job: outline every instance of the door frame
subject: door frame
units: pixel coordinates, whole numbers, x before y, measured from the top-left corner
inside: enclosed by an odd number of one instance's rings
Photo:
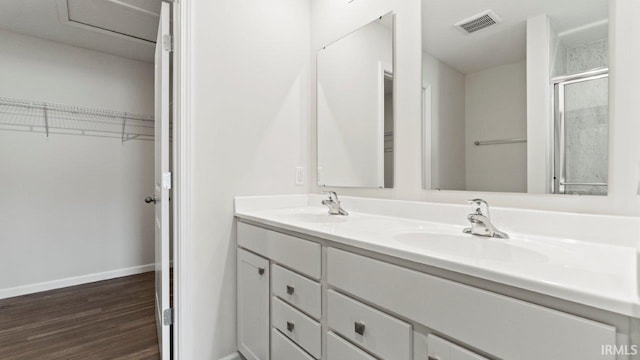
[[[154,195],[156,200],[154,208],[155,230],[154,248],[155,262],[155,291],[156,323],[159,349],[162,359],[168,360],[172,359],[171,340],[172,327],[165,317],[171,312],[171,271],[170,255],[172,246],[171,235],[171,215],[173,208],[170,200],[171,196],[171,143],[170,124],[173,117],[171,107],[173,93],[171,83],[171,49],[167,48],[166,36],[171,36],[171,3],[163,1],[161,5],[156,47],[154,53],[155,64],[154,69],[155,117],[156,115],[154,150],[154,182],[155,186]]]
[[[191,2],[187,0],[162,0],[172,3],[173,61],[172,65],[173,75],[173,149],[173,224],[173,278],[174,282],[173,293],[174,297],[173,328],[173,360],[193,359],[192,327],[190,322],[193,317],[189,306],[182,306],[182,303],[191,298],[193,288],[187,267],[192,256],[190,247],[185,244],[191,237],[190,211],[192,195],[189,175],[191,171],[191,150],[189,146],[192,128],[190,90],[191,66],[190,53],[191,43],[190,14]]]
[[[390,77],[394,81],[393,65],[380,61],[378,63],[378,91],[377,98],[378,102],[377,137],[377,159],[376,184],[378,188],[385,188],[385,119],[385,80]],[[394,119],[394,131],[395,129],[395,117]]]

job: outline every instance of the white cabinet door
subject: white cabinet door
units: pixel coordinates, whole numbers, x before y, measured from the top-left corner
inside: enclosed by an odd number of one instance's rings
[[[602,354],[602,344],[616,344],[616,328],[612,326],[483,290],[330,247],[327,252],[327,280],[330,285],[405,318],[410,319],[431,329],[502,359],[531,360],[550,359],[557,360],[613,360],[615,356]]]
[[[237,281],[237,293],[238,341],[238,349],[247,360],[269,360],[269,354],[269,261],[246,251],[238,248]]]
[[[488,359],[465,349],[457,345],[433,335],[428,335],[428,359],[431,360],[489,360]]]
[[[272,268],[272,293],[283,300],[316,319],[320,320],[321,314],[321,284],[297,274],[282,267],[275,265]]]
[[[272,329],[272,351],[274,359],[283,360],[315,360],[285,336],[276,329]]]
[[[317,359],[321,359],[321,324],[287,304],[274,296],[272,304],[272,326],[280,331],[298,345],[304,349]]]
[[[170,323],[164,321],[164,313],[170,309],[170,221],[170,169],[169,152],[170,144],[169,132],[171,92],[170,87],[170,52],[162,46],[164,36],[170,36],[170,4],[162,1],[155,56],[155,189],[153,201],[155,208],[155,281],[156,324],[161,358],[165,360],[171,359]]]
[[[282,264],[289,268],[314,279],[319,280],[321,276],[321,245],[317,243],[263,228],[247,224],[240,221],[237,224],[237,241],[239,246],[252,252],[269,258],[273,262]]]
[[[428,343],[427,347],[428,355],[428,360],[451,360],[450,353],[450,343],[432,335],[428,335]]]
[[[376,359],[358,348],[354,345],[343,339],[332,332],[329,332],[327,339],[328,342],[327,347],[327,360],[374,360]]]
[[[479,355],[473,353],[467,350],[454,346],[452,346],[450,354],[451,356],[451,360],[488,360],[488,359]]]
[[[396,360],[410,360],[412,356],[412,343],[413,333],[411,325],[353,299],[332,290],[328,290],[328,326],[336,333],[383,359]]]

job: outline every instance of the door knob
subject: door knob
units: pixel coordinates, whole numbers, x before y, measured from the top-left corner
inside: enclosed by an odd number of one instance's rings
[[[149,196],[144,199],[145,203],[149,204],[152,203],[156,204],[157,203],[157,199],[154,195],[153,197]]]
[[[287,324],[287,329],[290,333],[291,332],[294,330],[295,326],[295,324],[293,322],[287,321],[286,326]]]
[[[287,285],[286,288],[287,294],[292,295],[294,294],[295,288],[293,286]]]

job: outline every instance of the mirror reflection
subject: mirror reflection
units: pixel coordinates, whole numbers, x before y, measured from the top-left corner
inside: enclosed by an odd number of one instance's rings
[[[425,189],[607,195],[609,122],[609,39],[608,0],[523,0],[516,3],[505,0],[423,0],[423,112],[424,168],[423,181]]]
[[[320,50],[317,56],[317,78],[318,185],[323,186],[393,188],[394,150],[393,39],[393,14],[387,14]]]

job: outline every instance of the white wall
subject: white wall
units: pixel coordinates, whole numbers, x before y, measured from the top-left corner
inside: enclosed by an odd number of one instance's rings
[[[466,189],[481,191],[527,192],[527,143],[481,146],[475,146],[474,141],[527,138],[526,95],[526,60],[516,63],[502,65],[465,75],[465,85],[466,175]]]
[[[0,61],[2,76],[0,86],[0,96],[28,99],[74,105],[148,114],[153,114],[154,95],[153,88],[153,64],[132,60],[97,52],[0,30],[0,38],[2,42],[0,49]]]
[[[527,64],[527,159],[528,192],[532,194],[548,194],[551,189],[551,168],[552,162],[551,155],[553,147],[552,136],[553,132],[551,120],[552,116],[551,100],[550,77],[552,72],[551,55],[554,42],[554,33],[551,27],[549,18],[543,14],[527,20],[527,35],[526,42]]]
[[[189,289],[181,308],[188,313],[180,320],[190,331],[190,359],[217,359],[236,351],[236,243],[233,213],[233,197],[240,195],[306,193],[308,186],[295,186],[295,166],[307,166],[309,102],[310,51],[309,42],[309,2],[305,0],[245,0],[223,1],[193,0],[190,5],[189,24],[191,28],[190,67],[190,88],[192,131],[190,135],[191,173],[187,180],[193,196],[190,211],[191,238],[183,239],[185,257],[190,259],[184,269],[193,287]]]
[[[355,189],[335,188],[339,193],[360,196],[462,203],[471,198],[482,197],[495,206],[521,207],[562,211],[594,213],[640,215],[640,144],[636,137],[640,132],[639,109],[636,105],[639,94],[640,72],[633,69],[640,60],[640,46],[634,37],[640,25],[634,20],[640,16],[640,6],[637,0],[612,0],[610,14],[613,27],[610,33],[610,43],[613,50],[611,76],[611,130],[609,196],[605,197],[532,194],[465,192],[453,191],[423,191],[421,184],[421,84],[421,10],[419,1],[383,0],[355,1],[350,3],[340,0],[317,0],[312,2],[312,48],[317,49],[326,41],[337,38],[378,16],[392,10],[396,11],[396,63],[397,67],[396,82],[397,97],[396,106],[396,181],[394,189]],[[313,163],[315,156],[315,145],[312,143],[310,159]],[[311,189],[318,192],[317,185]],[[312,128],[316,122],[312,118]]]
[[[549,61],[551,68],[550,70],[551,72],[550,76],[551,78],[566,74],[567,53],[567,49],[552,26],[549,28],[550,44],[550,57]]]
[[[465,144],[465,75],[427,53],[423,53],[423,66],[422,73],[424,86],[430,86],[431,90],[431,149],[432,153],[431,172],[431,187],[450,190],[461,190],[466,189]]]
[[[431,86],[431,131],[430,135],[432,156],[430,163],[431,177],[431,187],[435,189],[514,192],[526,192],[526,144],[513,144],[502,146],[474,146],[474,140],[491,140],[521,137],[526,137],[526,64],[524,60],[513,64],[507,64],[465,75],[427,53],[423,53],[423,63],[422,74],[425,86]]]
[[[48,139],[41,133],[0,131],[0,241],[2,245],[0,263],[0,292],[11,293],[6,289],[149,264],[153,262],[153,208],[143,203],[143,197],[153,193],[153,142],[131,141],[123,144],[117,139],[52,134]],[[153,114],[153,65],[16,34],[0,30],[0,96],[149,114]]]
[[[421,153],[421,90],[422,83],[420,67],[422,62],[420,37],[421,27],[420,1],[386,0],[349,1],[333,0],[311,0],[311,23],[312,69],[316,61],[315,53],[325,45],[334,41],[390,11],[395,12],[395,51],[394,64],[396,71],[394,75],[395,97],[395,131],[394,135],[395,149],[395,166],[394,189],[356,189],[336,188],[340,193],[367,194],[378,197],[382,196],[404,198],[410,197],[413,189],[421,189],[422,173],[420,156],[414,156]],[[315,77],[311,77],[311,130],[316,128],[316,104]],[[316,166],[316,139],[315,132],[311,134],[309,153],[310,169]],[[312,172],[310,182],[314,191],[319,191],[315,172]]]
[[[384,186],[384,160],[381,151],[384,127],[384,114],[380,114],[380,94],[385,90],[379,87],[382,79],[381,65],[393,71],[393,42],[391,29],[376,21],[331,44],[317,53],[318,63],[317,71],[318,81],[318,117],[322,119],[318,124],[318,167],[320,175],[319,180],[321,184],[357,187],[377,187]]]

